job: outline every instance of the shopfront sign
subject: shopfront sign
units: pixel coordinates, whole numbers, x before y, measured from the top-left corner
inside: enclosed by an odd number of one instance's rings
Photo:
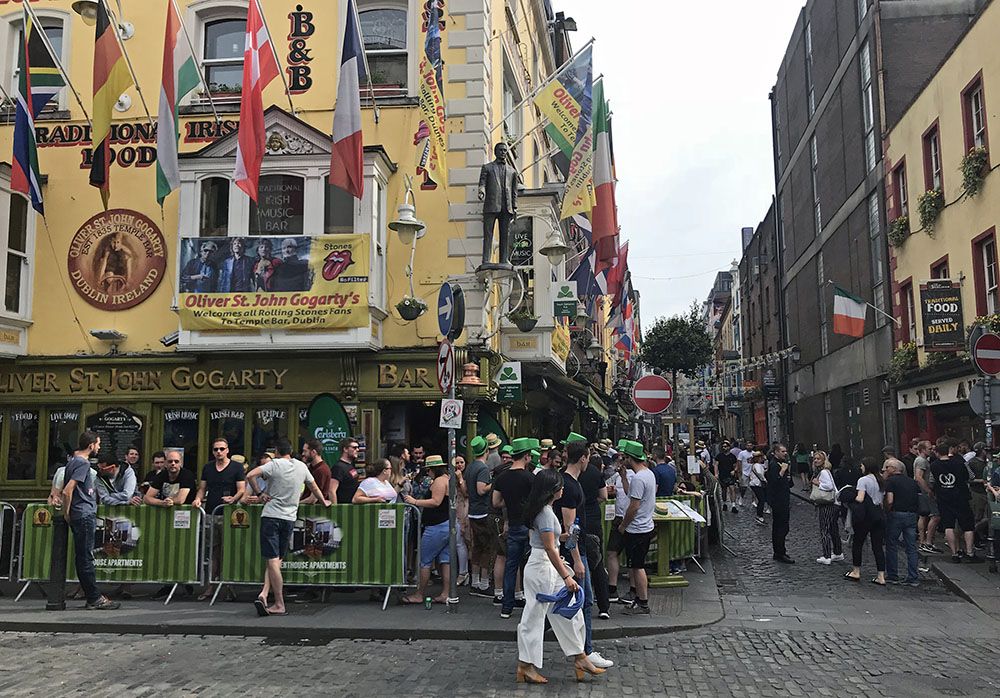
[[[350,435],[350,421],[342,404],[332,394],[323,394],[314,398],[308,409],[308,432],[311,438],[319,440],[323,445],[323,459],[330,463],[335,463],[340,457],[341,453],[340,442]]]
[[[89,304],[103,310],[122,310],[136,306],[151,296],[162,280],[166,266],[166,250],[164,237],[154,222],[140,212],[124,209],[112,209],[93,216],[76,232],[70,244],[67,263],[70,282],[78,294]]]
[[[947,279],[936,279],[920,283],[920,296],[923,336],[923,350],[928,351],[959,351],[965,348],[965,336],[960,283]]]
[[[510,263],[515,267],[532,267],[534,255],[533,242],[533,216],[524,216],[516,219],[510,225],[511,245]]]
[[[312,12],[303,10],[302,5],[297,5],[294,11],[289,13],[290,27],[288,38],[287,68],[289,92],[296,95],[304,93],[310,89],[313,84],[310,64],[314,58],[311,54],[311,48],[307,47],[307,41],[315,32],[314,16]]]
[[[396,390],[402,388],[421,389],[438,389],[435,383],[436,374],[431,363],[427,362],[427,366],[420,366],[402,365],[394,363],[379,363],[377,373],[377,385],[378,389]]]
[[[558,319],[564,318],[571,321],[575,319],[577,303],[577,281],[563,281],[553,284],[553,292],[554,316]]]
[[[521,362],[517,361],[509,361],[503,363],[497,376],[498,392],[497,398],[499,402],[515,402],[523,399],[522,377]]]
[[[325,235],[325,236],[182,238],[180,247],[179,304],[181,327],[188,330],[262,329],[286,328],[305,329],[355,328],[369,326],[368,299],[369,235]]]
[[[969,400],[970,392],[978,377],[972,375],[913,387],[901,388],[897,389],[897,405],[900,410],[962,402]]]

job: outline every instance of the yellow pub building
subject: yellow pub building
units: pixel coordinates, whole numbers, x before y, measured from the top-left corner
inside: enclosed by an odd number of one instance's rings
[[[39,497],[85,427],[110,434],[115,455],[137,446],[144,471],[152,453],[167,446],[184,448],[185,466],[197,470],[209,459],[210,439],[223,434],[234,452],[253,459],[282,435],[297,443],[312,436],[308,408],[317,395],[332,395],[341,404],[369,459],[383,455],[388,444],[405,441],[443,454],[446,444],[439,422],[437,299],[446,281],[463,290],[466,323],[456,344],[457,378],[482,383],[458,389],[465,402],[465,435],[494,431],[506,439],[524,432],[559,439],[571,429],[605,436],[612,418],[626,419],[610,396],[615,365],[606,332],[595,328],[574,337],[553,318],[553,288],[571,269],[584,244],[558,216],[564,181],[553,158],[554,149],[528,96],[572,54],[566,22],[547,0],[356,0],[372,87],[361,85],[365,188],[360,200],[329,184],[331,135],[347,6],[343,0],[259,0],[282,74],[264,89],[266,143],[256,204],[234,182],[248,0],[176,0],[203,82],[179,104],[180,187],[159,206],[156,197],[156,132],[167,0],[125,0],[107,3],[138,83],[119,98],[113,113],[109,210],[90,183],[94,29],[71,0],[32,0],[31,5],[72,84],[55,97],[35,123],[46,217],[10,189],[14,110],[8,101],[0,111],[0,276],[5,282],[0,314],[0,499]],[[510,142],[523,185],[515,238],[515,277],[478,277],[483,235],[477,188],[480,171],[501,139]],[[423,53],[431,1],[439,7],[447,141],[447,185],[433,181],[420,165],[419,59]],[[0,78],[7,93],[16,96],[23,29],[21,1],[0,0]],[[493,379],[504,360],[522,361],[524,399],[501,405]],[[411,242],[388,228],[406,199],[407,181],[425,234]],[[576,250],[551,260],[541,250],[554,231],[563,233]],[[396,307],[410,293],[429,307],[413,322]],[[538,321],[524,333],[505,317],[520,304]],[[222,287],[252,292],[220,300]],[[583,351],[597,336],[599,351]]]

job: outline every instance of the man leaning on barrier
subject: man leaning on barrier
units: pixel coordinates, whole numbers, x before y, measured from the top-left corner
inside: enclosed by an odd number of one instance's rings
[[[166,450],[166,467],[150,479],[150,485],[143,498],[143,502],[148,505],[167,507],[189,504],[195,495],[196,484],[194,475],[188,470],[182,467],[182,455],[180,451],[174,450]]]
[[[278,457],[250,471],[246,477],[255,495],[260,496],[264,505],[261,516],[260,532],[261,554],[266,563],[264,582],[261,592],[254,602],[259,616],[286,615],[283,593],[283,582],[280,565],[283,558],[287,554],[303,486],[307,486],[318,502],[329,507],[330,503],[317,486],[314,478],[305,464],[291,456],[291,445],[287,438],[278,439],[275,447]],[[267,481],[267,489],[263,496],[257,482],[258,476]],[[273,606],[266,605],[269,591],[275,596]]]
[[[99,503],[106,505],[140,505],[142,501],[137,492],[136,474],[128,462],[117,463],[112,455],[98,454],[97,459],[98,474],[96,484]]]
[[[77,574],[86,597],[86,610],[113,610],[119,608],[120,604],[112,601],[102,594],[97,587],[93,556],[96,524],[96,484],[94,474],[90,467],[90,458],[100,451],[100,437],[92,431],[85,431],[79,437],[77,449],[67,463],[65,473],[65,486],[63,490],[63,515],[73,534]]]

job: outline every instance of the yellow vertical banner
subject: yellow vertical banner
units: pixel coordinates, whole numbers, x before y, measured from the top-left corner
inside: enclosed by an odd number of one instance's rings
[[[445,109],[443,97],[438,85],[433,64],[423,55],[420,60],[419,69],[420,77],[418,89],[418,98],[421,112],[430,132],[427,142],[426,157],[421,156],[422,166],[434,181],[443,186],[447,186],[446,141],[447,136],[445,128]]]

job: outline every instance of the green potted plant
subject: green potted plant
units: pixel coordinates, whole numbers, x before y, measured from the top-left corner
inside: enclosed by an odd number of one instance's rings
[[[933,236],[934,225],[945,205],[943,193],[941,189],[931,189],[920,195],[918,202],[918,206],[921,228],[929,234]]]
[[[965,196],[974,197],[981,192],[984,180],[988,170],[988,150],[984,147],[974,147],[964,156],[960,168]]]
[[[396,304],[396,308],[402,318],[407,321],[413,321],[420,317],[427,309],[427,304],[423,299],[411,296],[404,296],[403,299]]]
[[[911,369],[915,368],[917,361],[917,348],[915,342],[909,342],[903,344],[895,350],[892,356],[888,373],[890,381],[894,384],[899,383]]]
[[[530,332],[537,324],[538,318],[532,314],[530,310],[525,306],[521,306],[507,315],[508,319],[517,326],[518,330],[524,333]]]
[[[894,247],[899,247],[903,244],[910,233],[910,229],[908,216],[903,215],[896,218],[890,224],[888,232],[888,243]]]

